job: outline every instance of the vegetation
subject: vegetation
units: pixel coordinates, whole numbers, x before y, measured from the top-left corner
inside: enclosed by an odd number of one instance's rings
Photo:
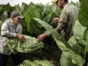
[[[77,6],[79,10],[78,20],[76,22],[74,26],[74,31],[73,29],[74,34],[69,40],[68,42],[58,33],[53,29],[58,25],[52,22],[52,19],[55,17],[59,17],[61,10],[62,9],[60,9],[54,4],[48,5],[50,4],[45,5],[41,4],[35,4],[31,2],[32,3],[28,4],[23,3],[21,7],[18,5],[13,6],[13,7],[9,5],[11,4],[4,5],[0,5],[0,20],[1,24],[0,22],[1,25],[4,21],[5,20],[10,17],[10,13],[14,10],[19,10],[25,18],[26,19],[23,19],[21,23],[23,27],[23,34],[30,35],[28,36],[35,37],[35,38],[39,35],[45,32],[46,31],[52,34],[51,35],[51,36],[47,38],[43,41],[44,45],[44,47],[38,55],[37,53],[38,58],[37,58],[38,60],[42,59],[46,59],[53,63],[54,65],[54,61],[55,61],[59,62],[59,58],[60,58],[60,65],[63,66],[87,66],[88,60],[88,56],[87,58],[88,52],[88,23],[87,25],[88,21],[87,17],[88,15],[88,9],[87,11],[88,5],[87,7],[88,0],[81,0],[81,3],[76,3],[70,2],[73,4]],[[58,57],[60,49],[62,52],[61,59],[60,57]],[[31,60],[31,59],[31,58],[29,59],[25,57],[24,58],[22,53],[22,55],[23,59],[26,60]],[[24,54],[24,56],[29,56],[32,54]],[[32,57],[36,55],[36,50],[35,53],[30,57]],[[55,63],[55,66],[58,66],[58,64],[56,65]],[[34,60],[36,59],[32,59],[33,60]]]
[[[26,39],[24,43],[20,42],[17,38],[8,38],[6,39],[7,45],[13,54],[16,50],[17,51],[23,53],[30,53],[40,49],[43,48],[43,44],[44,45],[42,42],[38,42],[36,38],[30,36],[24,35],[25,39]],[[30,40],[30,41],[29,42],[29,40]]]

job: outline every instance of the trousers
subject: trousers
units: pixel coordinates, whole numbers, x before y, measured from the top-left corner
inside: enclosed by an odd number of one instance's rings
[[[12,62],[13,60],[14,66],[20,65],[18,64],[22,63],[22,59],[20,53],[16,53],[18,54],[13,55],[15,54],[11,54]],[[6,66],[8,59],[9,55],[0,54],[0,66]]]

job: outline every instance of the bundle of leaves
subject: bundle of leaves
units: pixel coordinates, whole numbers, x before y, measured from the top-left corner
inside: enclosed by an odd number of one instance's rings
[[[37,42],[39,41],[35,38],[30,36],[24,35],[25,39],[26,39],[24,43],[20,42],[17,38],[7,38],[7,40],[6,41],[8,46],[11,51],[12,52],[19,51],[17,52],[28,53],[35,51],[44,47],[42,42]]]
[[[21,64],[18,66],[55,66],[47,60],[36,60],[32,61],[28,60],[26,60]]]

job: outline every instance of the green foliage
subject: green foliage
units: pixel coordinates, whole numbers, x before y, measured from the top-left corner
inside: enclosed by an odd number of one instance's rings
[[[88,27],[88,7],[87,3],[88,5],[88,0],[82,0],[81,3],[80,9],[78,17],[79,22],[83,25],[83,26]]]
[[[49,25],[49,24],[47,24],[47,23],[37,18],[34,18],[34,20],[36,20],[40,24],[47,30],[48,33],[50,33],[54,39],[54,40],[59,48],[63,51],[63,53],[66,52],[67,54],[66,55],[62,55],[62,57],[61,57],[61,63],[60,64],[61,64],[61,66],[63,66],[66,65],[69,66],[69,65],[75,65],[75,66],[83,66],[84,63],[84,58],[80,56],[81,55],[74,51],[74,49],[72,48],[69,43],[67,43],[67,41],[57,32],[53,29],[54,28]],[[66,64],[62,63],[62,61],[67,63]],[[64,56],[66,56],[65,58]],[[67,60],[66,58],[68,58]],[[64,59],[63,58],[64,57]],[[69,62],[69,61],[71,61]],[[68,56],[69,55],[69,56]],[[64,60],[65,59],[65,60]],[[69,60],[68,59],[69,59]],[[67,61],[67,62],[66,61]],[[70,63],[71,62],[71,63]],[[64,64],[64,65],[63,64]]]
[[[40,33],[40,29],[39,31],[40,26],[36,24],[37,23],[33,21],[33,18],[40,18],[40,14],[38,10],[34,4],[32,3],[30,3],[27,10],[24,14],[25,19],[27,23],[27,28],[29,32],[29,33],[37,35]]]
[[[20,4],[14,6],[10,6],[10,4],[2,5],[0,5],[0,15],[1,13],[0,17],[0,21],[1,19],[3,23],[7,18],[10,18],[10,15],[13,10],[19,10],[22,14],[23,16],[24,14],[25,20],[23,19],[21,23],[23,27],[23,33],[29,35],[37,36],[42,33],[43,33],[45,29],[43,29],[40,25],[36,23],[37,22],[32,19],[35,18],[39,18],[43,20],[48,23],[54,27],[56,27],[56,24],[53,24],[52,20],[54,17],[58,17],[60,13],[60,9],[58,7],[57,8],[55,4],[49,5],[50,4],[45,5],[41,4],[35,4],[31,2],[30,4],[22,3],[22,6],[18,5]]]
[[[3,22],[7,19],[9,18],[9,13],[7,11],[3,11],[1,15],[0,16],[0,20]]]
[[[48,4],[43,7],[42,18],[41,19],[43,20],[54,27],[55,29],[56,26],[52,21],[53,18],[58,17],[59,17],[61,10],[55,5],[57,4],[53,4],[51,5]]]
[[[37,42],[39,41],[35,38],[30,36],[24,35],[25,39],[25,42],[24,43],[20,42],[17,38],[9,38],[6,40],[7,44],[11,51],[12,52],[14,53],[16,51],[24,53],[30,53],[39,49],[43,48],[43,43],[41,42]]]
[[[0,32],[1,32],[1,25],[2,25],[2,21],[0,21]],[[1,33],[0,34],[1,34]]]
[[[78,20],[80,21],[77,21],[74,27],[74,31],[73,29],[74,34],[67,43],[67,41],[65,41],[65,40],[61,35],[57,33],[57,32],[53,29],[57,26],[52,23],[52,19],[55,17],[59,17],[61,11],[55,4],[49,5],[50,4],[45,5],[41,4],[37,4],[31,3],[27,5],[28,4],[22,3],[22,6],[16,5],[12,7],[12,6],[9,5],[11,4],[1,5],[0,6],[0,26],[4,20],[5,22],[5,18],[6,19],[10,17],[10,13],[14,10],[19,10],[25,18],[25,20],[23,19],[21,23],[23,27],[23,33],[29,35],[37,36],[42,33],[46,30],[47,32],[51,34],[58,47],[63,51],[62,54],[60,61],[60,65],[63,66],[83,66],[84,62],[85,64],[85,59],[87,55],[86,56],[86,52],[88,52],[88,23],[87,25],[88,21],[88,5],[87,7],[88,0],[81,0],[81,3],[76,3],[70,2],[73,4],[78,7],[80,11],[79,12]],[[36,50],[41,46],[39,44],[37,48],[36,45],[33,44],[34,47],[32,47],[34,49],[32,50],[33,49],[29,49],[29,44],[30,43],[30,45],[31,47],[32,45],[32,42],[31,42],[28,40],[27,39],[28,43],[24,45],[24,43],[21,43],[16,39],[10,39],[11,44],[9,44],[9,47],[13,53],[15,49],[16,50],[18,51],[21,52],[30,52]],[[35,66],[36,64],[36,66],[38,65],[34,62],[29,63],[27,64],[32,64],[31,63]],[[38,39],[34,39],[30,38],[31,41],[37,40]],[[15,41],[12,40],[15,40],[19,45],[16,45],[18,44],[13,42]],[[17,46],[19,47],[16,49]],[[42,44],[41,47],[43,47]],[[21,48],[26,48],[24,49]],[[11,43],[15,43],[13,44]],[[29,66],[31,65],[27,65]],[[33,19],[34,18],[36,19]],[[38,18],[40,19],[37,19]]]
[[[81,4],[78,18],[79,22],[85,27],[86,27],[86,28],[83,35],[83,39],[85,42],[85,51],[86,49],[85,54],[85,58],[86,60],[85,65],[87,65],[88,61],[88,56],[87,58],[88,54],[88,0],[81,0]]]
[[[6,11],[10,12],[14,10],[15,8],[11,6],[10,5],[9,3],[5,5],[0,5],[0,13],[4,12],[2,11]]]
[[[73,45],[73,47],[77,53],[83,57],[84,59],[85,53],[85,44],[86,46],[84,39],[83,40],[84,36],[83,37],[84,33],[84,32],[86,28],[80,24],[78,20],[77,20],[74,26],[73,33],[74,31],[74,35],[72,41],[76,43],[74,43],[74,46],[73,43],[69,43],[72,45]],[[80,33],[80,34],[79,35],[79,33]],[[74,48],[74,47],[75,47],[76,48]],[[81,52],[82,51],[84,52]],[[75,40],[75,41],[74,41],[74,40]]]
[[[69,52],[62,52],[61,61],[60,59],[61,64],[60,62],[61,66],[78,66],[74,64],[73,65],[72,60],[70,56]]]
[[[5,21],[5,19],[10,18],[10,14],[14,9],[15,11],[15,7],[10,6],[9,2],[8,4],[4,5],[0,5],[0,20]]]
[[[22,3],[21,10],[20,10],[22,14],[24,14],[28,8],[28,5],[26,3]]]
[[[28,60],[26,60],[21,64],[18,66],[55,66],[52,64],[47,60],[36,60],[32,61]]]
[[[86,28],[87,27],[82,26],[79,22],[78,19],[75,23],[73,30],[74,35],[76,38],[77,39],[82,39],[83,37],[84,32]],[[79,33],[80,33],[80,34],[79,35]]]
[[[84,40],[86,43],[85,48],[86,46],[86,51],[88,54],[88,29],[86,29],[84,33],[85,40]]]
[[[34,60],[34,62],[35,62],[42,66],[55,66],[49,62],[49,61],[45,59],[46,60]]]
[[[64,48],[66,51],[64,44],[68,47],[70,48],[69,44],[68,44],[64,38],[57,32],[55,31],[53,27],[50,26],[50,25],[43,21],[39,19],[35,18],[33,19],[36,20],[40,25],[41,23],[42,27],[44,27],[47,31],[48,33],[52,34],[52,36],[55,40],[59,40],[55,42],[58,43],[59,41],[59,45],[62,45],[58,47],[60,47],[60,50],[61,48],[63,52]]]
[[[75,3],[71,1],[71,4],[75,5],[79,10],[80,8],[80,2],[77,2]]]

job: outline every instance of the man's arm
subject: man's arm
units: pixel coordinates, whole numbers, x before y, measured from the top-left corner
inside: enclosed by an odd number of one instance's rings
[[[67,21],[67,14],[64,12],[62,12],[60,16],[60,18],[55,18],[54,21],[57,22],[58,20],[58,26],[54,29],[59,32],[60,32],[65,25]],[[38,41],[42,41],[43,40],[48,36],[51,34],[47,32],[45,32],[45,33],[38,36]]]
[[[25,40],[24,36],[20,33],[22,33],[22,28],[21,26],[18,32],[19,33],[14,33],[9,31],[9,29],[8,24],[4,23],[3,23],[1,27],[1,34],[2,36],[11,37],[16,37],[17,38],[22,42],[26,41]]]
[[[68,19],[68,13],[63,11],[62,10],[60,17],[58,21],[58,24],[56,28],[55,29],[56,31],[61,32],[61,31],[66,24],[66,23]]]
[[[9,31],[8,24],[4,23],[3,23],[1,27],[1,34],[2,36],[11,37],[16,37],[16,33],[13,33]]]
[[[57,32],[61,32],[61,31],[64,26],[63,22],[61,20],[61,23],[60,21],[55,29]]]

